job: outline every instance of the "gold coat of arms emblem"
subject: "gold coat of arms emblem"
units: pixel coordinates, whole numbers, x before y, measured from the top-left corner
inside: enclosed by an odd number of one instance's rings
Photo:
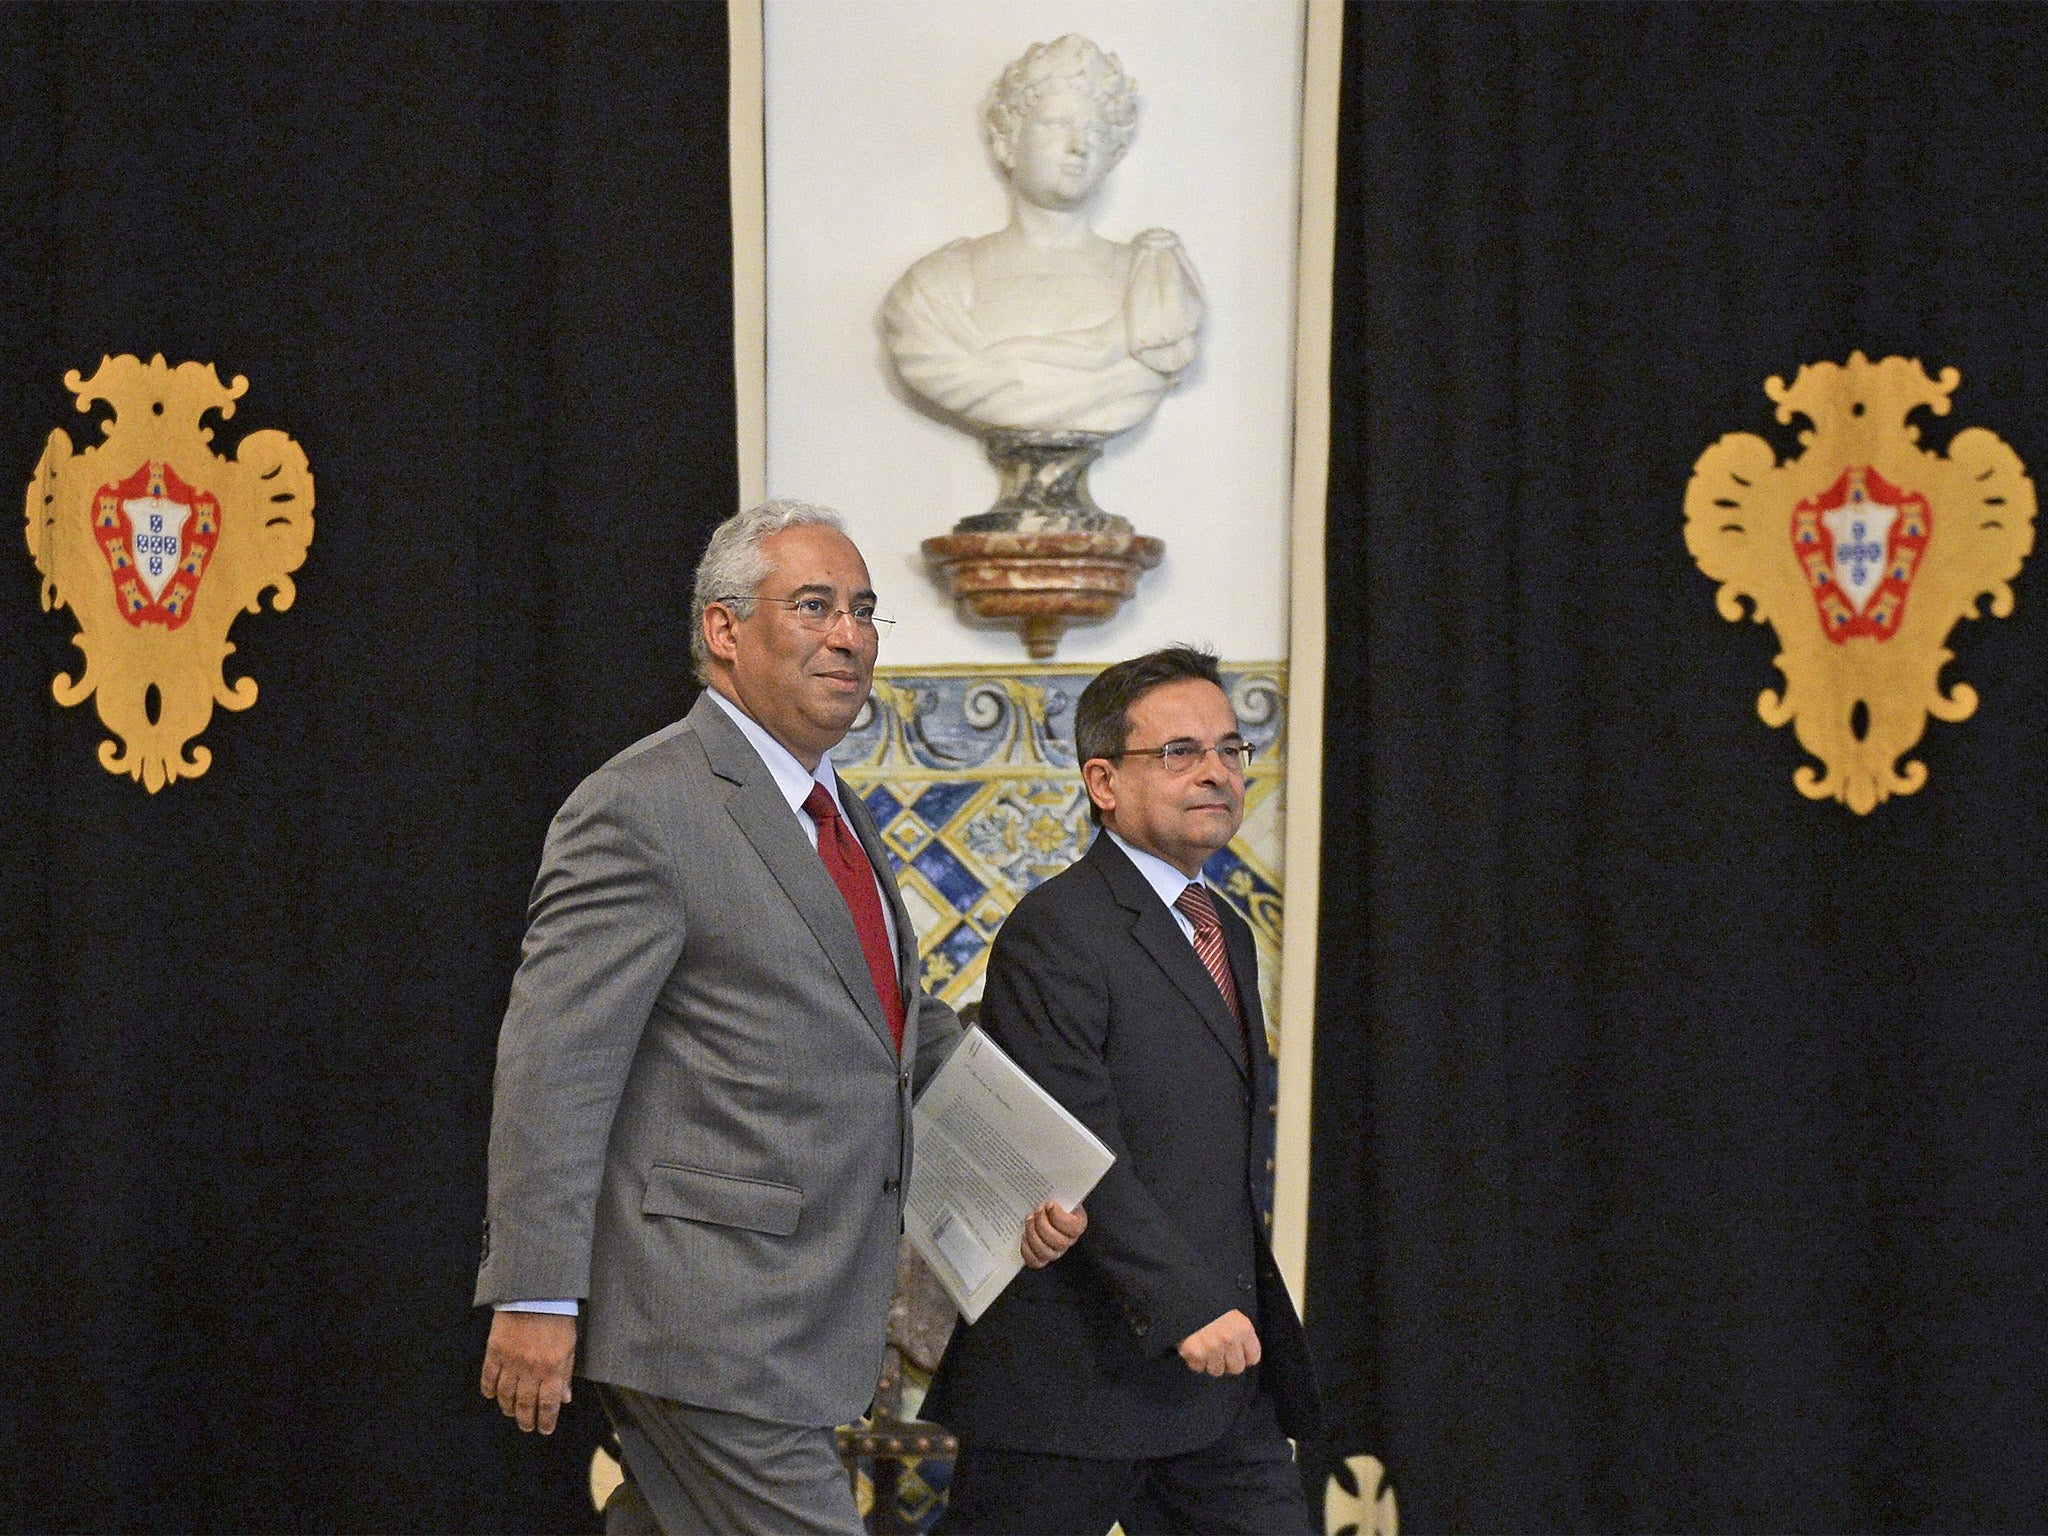
[[[66,432],[53,430],[26,493],[26,541],[40,574],[43,608],[69,607],[80,626],[74,642],[85,659],[80,675],[58,674],[51,689],[58,703],[71,708],[96,695],[99,718],[113,736],[98,749],[101,766],[139,781],[149,792],[208,770],[213,754],[194,740],[209,724],[214,706],[246,710],[258,697],[254,679],[225,680],[230,628],[239,612],[256,612],[266,591],[276,611],[290,608],[296,593],[290,574],[303,564],[313,533],[314,483],[302,448],[282,431],[260,430],[242,437],[232,461],[212,451],[208,412],[227,420],[249,385],[245,376],[223,385],[213,364],[108,356],[88,381],[73,369],[64,377],[81,413],[104,401],[112,410],[101,443],[76,452]]]
[[[1800,765],[1793,782],[1810,799],[1833,799],[1864,815],[1891,795],[1914,793],[1928,780],[1924,761],[1899,762],[1923,736],[1928,715],[1953,723],[1969,718],[1980,700],[1965,681],[1944,690],[1940,673],[1953,656],[1946,643],[1958,619],[1978,617],[1985,598],[1994,616],[2010,616],[2015,600],[2011,585],[2032,545],[2036,492],[2017,453],[1990,431],[1974,426],[1955,433],[1945,455],[1922,447],[1912,411],[1946,416],[1961,375],[1953,366],[1931,379],[1918,360],[1892,356],[1873,364],[1858,350],[1844,363],[1804,365],[1791,385],[1774,376],[1763,385],[1783,424],[1806,420],[1801,454],[1780,464],[1771,443],[1749,432],[1725,435],[1698,458],[1684,498],[1686,545],[1702,571],[1719,584],[1716,607],[1729,622],[1748,616],[1774,626],[1785,688],[1760,693],[1757,712],[1771,728],[1791,723],[1801,745],[1823,766]]]

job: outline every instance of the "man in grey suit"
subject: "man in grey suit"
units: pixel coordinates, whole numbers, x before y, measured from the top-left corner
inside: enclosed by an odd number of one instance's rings
[[[479,1304],[496,1307],[480,1388],[523,1428],[551,1432],[575,1374],[594,1383],[624,1447],[628,1480],[606,1511],[609,1530],[855,1532],[861,1529],[831,1429],[867,1409],[881,1360],[909,1167],[911,1096],[959,1038],[955,1015],[918,988],[915,936],[865,807],[834,775],[828,757],[868,699],[879,625],[868,570],[834,513],[798,502],[768,502],[721,525],[697,570],[692,651],[705,691],[685,719],[628,748],[580,785],[551,825],[499,1044]],[[1045,1206],[1020,1239],[1027,1260],[1042,1265],[1078,1237],[1086,1217]]]

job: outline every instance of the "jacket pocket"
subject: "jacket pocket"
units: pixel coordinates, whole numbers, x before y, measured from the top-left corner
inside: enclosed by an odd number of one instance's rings
[[[705,1222],[787,1237],[797,1229],[803,1193],[794,1186],[671,1164],[656,1164],[651,1171],[642,1206],[643,1213]]]

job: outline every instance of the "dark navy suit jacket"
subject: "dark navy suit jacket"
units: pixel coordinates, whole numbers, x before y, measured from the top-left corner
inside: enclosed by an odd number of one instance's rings
[[[1117,1160],[1088,1199],[1089,1229],[1071,1252],[1043,1270],[1024,1270],[975,1325],[957,1329],[922,1412],[978,1446],[1113,1459],[1146,1459],[1192,1451],[1222,1436],[1262,1381],[1273,1390],[1283,1427],[1297,1438],[1313,1432],[1318,1411],[1299,1319],[1272,1258],[1255,1202],[1268,1173],[1258,1123],[1272,1104],[1273,1065],[1266,1051],[1252,934],[1226,902],[1216,902],[1253,1048],[1248,1065],[1239,1032],[1215,984],[1160,897],[1112,839],[1100,835],[1083,859],[1027,896],[1002,926],[990,959],[980,1022],[995,1041],[1111,1148]],[[1180,1340],[1235,1307],[1254,1319],[1265,1363],[1241,1377],[1212,1378],[1189,1370],[1175,1351]]]

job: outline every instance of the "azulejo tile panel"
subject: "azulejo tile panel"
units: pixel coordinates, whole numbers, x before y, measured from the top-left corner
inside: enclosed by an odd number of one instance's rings
[[[880,829],[916,928],[926,987],[956,1006],[979,999],[989,944],[1017,899],[1083,854],[1094,834],[1072,742],[1072,711],[1095,666],[1056,665],[1019,671],[964,667],[878,668],[869,707],[833,755],[841,776],[860,793]],[[1225,665],[1223,675],[1244,733],[1258,750],[1247,776],[1247,814],[1239,835],[1211,860],[1204,873],[1250,923],[1259,948],[1261,989],[1270,1033],[1276,1029],[1282,914],[1282,853],[1284,833],[1285,665]]]

